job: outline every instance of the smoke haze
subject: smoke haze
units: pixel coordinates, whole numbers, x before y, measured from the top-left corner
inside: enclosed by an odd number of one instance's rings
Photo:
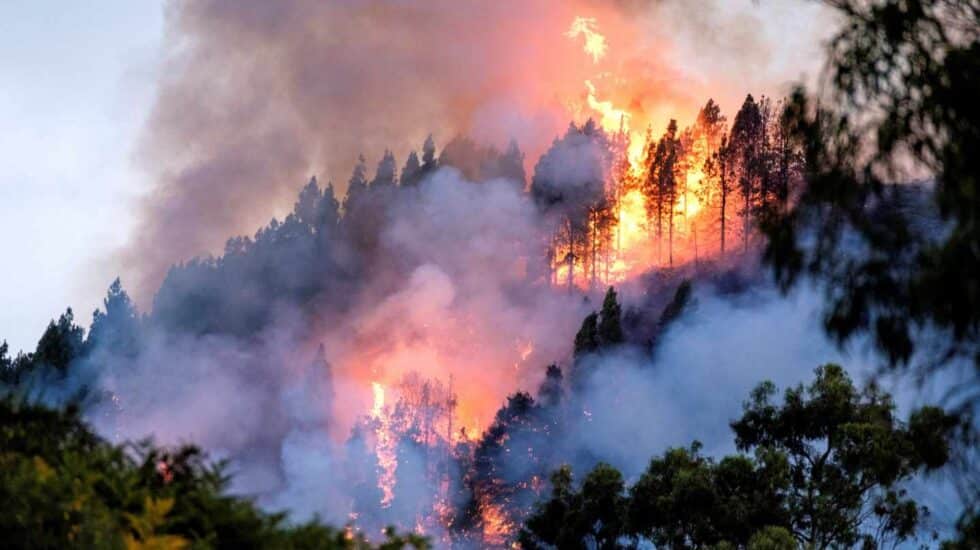
[[[712,96],[731,111],[747,92],[777,94],[805,72],[815,70],[819,39],[826,31],[827,13],[807,2],[724,3],[711,0],[688,2],[507,1],[486,3],[375,0],[367,2],[175,0],[167,6],[167,50],[156,102],[139,149],[140,162],[154,182],[142,205],[135,232],[119,261],[140,302],[146,304],[171,263],[219,250],[226,236],[250,231],[286,207],[296,185],[313,173],[338,182],[338,192],[358,154],[377,155],[387,147],[394,151],[399,162],[431,132],[443,143],[459,133],[499,146],[514,137],[532,162],[571,119],[599,115],[589,107],[584,80],[592,79],[602,99],[631,110],[635,129],[652,123],[658,133],[670,116],[692,117],[706,98]],[[608,41],[608,54],[596,63],[581,51],[581,41],[564,36],[572,20],[580,16],[593,18]],[[802,29],[787,21],[807,21]]]

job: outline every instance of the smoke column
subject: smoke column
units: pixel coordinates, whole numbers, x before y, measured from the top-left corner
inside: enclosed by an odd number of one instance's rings
[[[817,46],[828,15],[811,3],[790,0],[768,2],[594,1],[408,2],[389,0],[350,2],[232,0],[172,1],[166,6],[166,59],[155,103],[137,157],[152,182],[142,206],[137,229],[118,260],[140,303],[147,304],[170,263],[219,250],[227,236],[250,232],[287,207],[297,186],[313,173],[337,182],[339,193],[357,154],[378,155],[387,147],[401,160],[431,132],[441,144],[460,133],[497,146],[514,137],[531,163],[570,120],[599,115],[588,105],[588,79],[602,99],[630,110],[636,128],[652,124],[659,133],[671,116],[689,119],[711,95],[730,113],[747,92],[777,94],[790,82],[816,69]],[[568,38],[569,26],[577,17],[593,19],[606,39],[606,54],[598,61],[582,51],[583,37]]]

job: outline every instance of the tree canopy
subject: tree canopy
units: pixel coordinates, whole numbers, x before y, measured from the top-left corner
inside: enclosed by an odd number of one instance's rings
[[[643,540],[665,547],[688,548],[729,546],[755,548],[840,548],[860,544],[873,547],[909,540],[918,534],[926,510],[908,495],[903,484],[914,476],[946,465],[956,419],[935,407],[918,408],[904,421],[897,418],[891,397],[873,385],[859,391],[841,367],[832,364],[817,368],[812,383],[786,389],[781,403],[771,402],[776,389],[772,383],[759,384],[745,404],[742,416],[731,424],[737,446],[743,453],[716,459],[702,455],[700,443],[668,450],[653,459],[638,480],[627,489],[621,474],[610,465],[600,464],[575,488],[570,467],[561,468],[551,476],[551,494],[528,518],[518,540],[527,548],[555,546],[562,548],[613,548],[632,546]]]
[[[189,446],[170,450],[158,448],[146,442],[122,446],[112,445],[93,433],[79,418],[77,409],[56,410],[6,397],[0,400],[0,498],[5,507],[0,516],[0,537],[6,546],[27,549],[78,547],[101,549],[265,548],[278,549],[374,548],[362,535],[327,527],[317,521],[290,524],[284,514],[263,512],[249,500],[227,495],[228,478],[221,463],[210,463],[198,449]],[[425,539],[415,535],[399,535],[389,529],[380,548],[428,547]]]

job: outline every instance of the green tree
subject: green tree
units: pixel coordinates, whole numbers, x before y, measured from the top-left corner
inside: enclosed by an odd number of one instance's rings
[[[5,504],[0,519],[0,539],[10,548],[175,549],[191,548],[326,549],[359,549],[374,548],[363,537],[317,523],[287,524],[285,514],[265,513],[249,500],[227,495],[228,479],[221,464],[210,464],[196,448],[186,447],[168,451],[145,444],[113,446],[96,435],[80,420],[77,409],[55,410],[5,397],[0,402],[0,499]],[[402,536],[389,529],[380,548],[426,548],[426,540],[414,535]]]
[[[567,467],[552,475],[552,494],[529,515],[519,538],[528,549],[551,545],[562,548],[613,547],[648,541],[662,548],[842,548],[861,544],[869,548],[906,541],[917,533],[923,510],[903,489],[904,481],[947,463],[955,418],[932,406],[914,411],[905,423],[896,419],[891,397],[872,386],[859,392],[839,366],[827,365],[817,369],[815,380],[808,386],[787,389],[782,405],[770,402],[776,388],[765,382],[753,391],[741,418],[731,424],[739,450],[753,454],[735,454],[716,460],[700,455],[700,444],[671,449],[653,459],[636,483],[625,493],[621,476],[609,465],[600,465],[577,490]],[[964,522],[962,539],[967,540],[975,525]]]
[[[0,343],[0,390],[2,390],[4,385],[16,388],[28,373],[33,369],[34,365],[32,354],[25,354],[20,352],[12,358],[9,354],[9,345],[5,340]]]
[[[618,548],[625,531],[627,498],[622,473],[607,464],[599,464],[586,477],[579,491],[574,490],[571,469],[566,464],[551,475],[551,497],[529,517],[518,535],[518,542],[526,549],[552,547],[574,549],[598,548],[603,549]]]
[[[796,542],[791,533],[786,529],[782,527],[769,526],[755,533],[750,539],[747,546],[747,550],[796,550],[797,546]]]
[[[781,406],[770,402],[776,388],[770,383],[763,383],[754,390],[741,418],[731,424],[739,450],[781,454],[788,461],[790,486],[786,495],[792,533],[801,543],[814,548],[827,548],[853,544],[873,537],[865,530],[869,521],[876,520],[880,524],[874,544],[882,544],[884,539],[903,540],[914,535],[921,509],[903,491],[901,484],[917,473],[941,467],[949,460],[949,440],[957,421],[940,409],[927,407],[914,411],[906,424],[897,419],[891,397],[873,385],[860,393],[840,366],[830,364],[816,369],[816,378],[810,385],[787,389]]]
[[[85,347],[90,351],[100,348],[107,353],[124,357],[130,357],[135,354],[139,345],[140,333],[140,321],[134,304],[122,286],[120,279],[117,277],[110,286],[103,302],[104,311],[97,310],[93,313],[93,317]]]
[[[69,308],[60,316],[57,322],[51,321],[39,341],[33,356],[34,364],[51,367],[64,374],[73,360],[81,353],[84,339],[84,329],[75,325],[73,311]]]
[[[967,360],[980,373],[980,231],[980,102],[980,2],[974,0],[841,0],[827,3],[841,12],[842,24],[828,45],[827,88],[815,91],[799,88],[786,107],[787,131],[804,146],[806,184],[795,207],[784,213],[768,212],[763,223],[768,242],[765,255],[781,285],[788,288],[804,273],[828,282],[825,327],[840,340],[868,332],[893,367],[908,368],[916,350],[928,345],[924,359],[913,366],[919,375],[928,375],[954,357]],[[957,397],[968,403],[980,400],[975,375]],[[933,206],[943,227],[920,222],[925,206]],[[889,184],[917,176],[929,177],[935,182],[921,186]],[[816,104],[815,96],[830,99]]]

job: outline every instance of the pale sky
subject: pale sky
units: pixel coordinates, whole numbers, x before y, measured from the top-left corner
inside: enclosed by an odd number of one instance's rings
[[[152,100],[163,29],[163,11],[160,0],[100,0],[96,2],[43,0],[3,0],[0,4],[0,255],[0,340],[6,339],[14,350],[32,350],[48,321],[72,305],[79,324],[86,326],[118,269],[111,263],[111,254],[125,241],[133,220],[134,201],[147,188],[130,157]]]

